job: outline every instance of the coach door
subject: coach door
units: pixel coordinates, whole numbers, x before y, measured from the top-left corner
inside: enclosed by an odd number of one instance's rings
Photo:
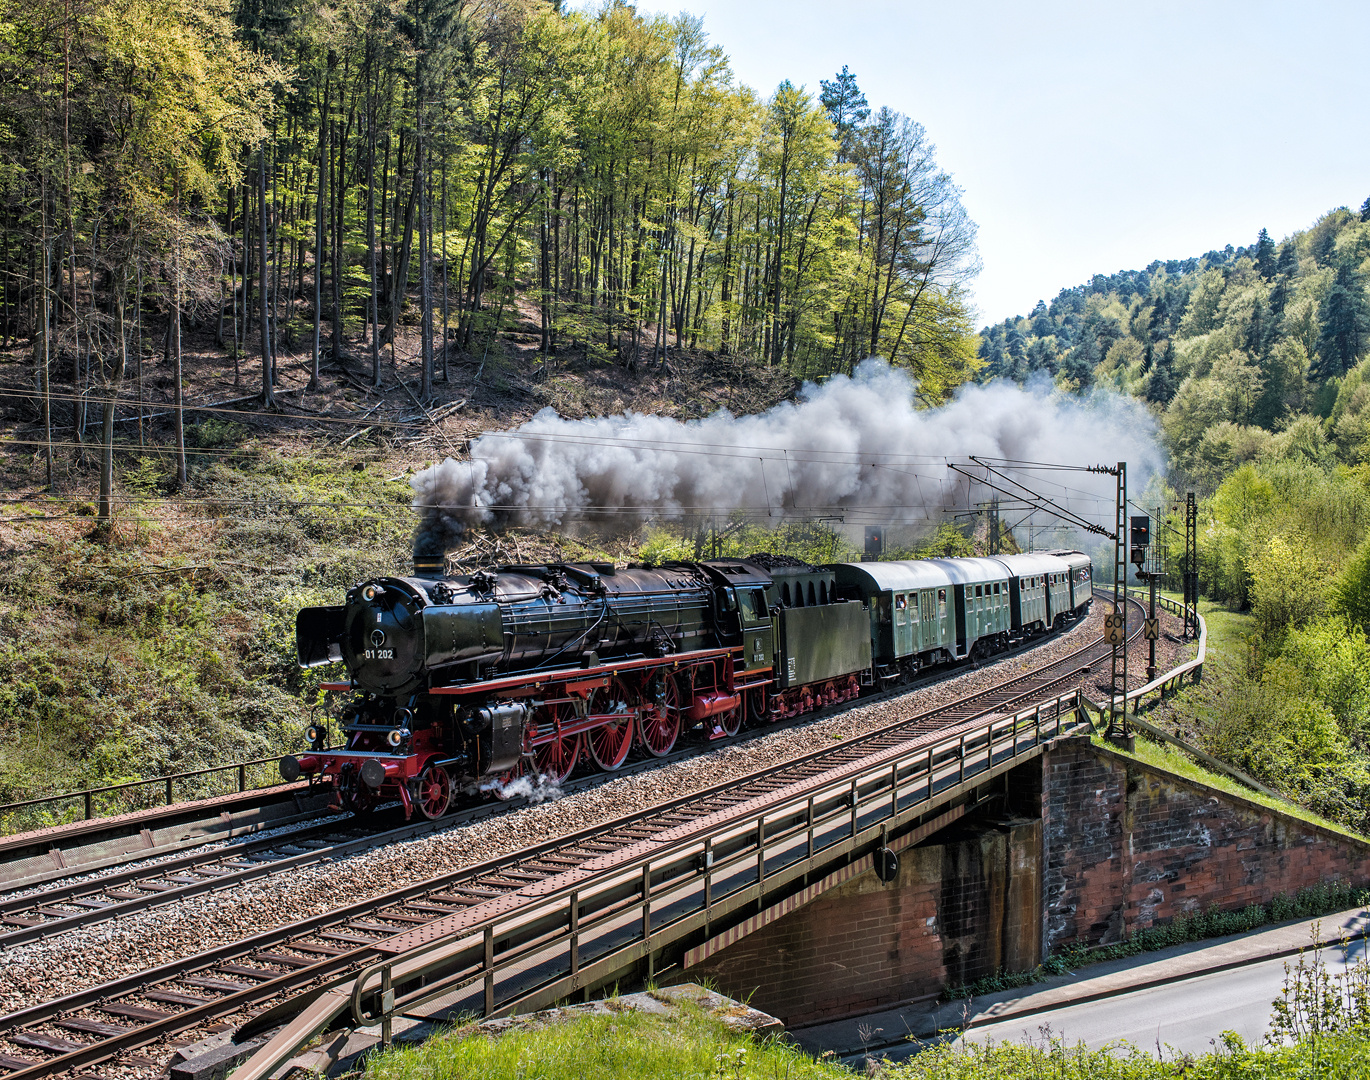
[[[954,616],[956,623],[956,656],[963,656],[967,649],[967,612],[966,589],[964,585],[957,584],[953,586]]]

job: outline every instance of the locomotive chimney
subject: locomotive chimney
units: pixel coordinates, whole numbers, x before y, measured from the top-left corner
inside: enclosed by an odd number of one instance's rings
[[[415,553],[413,557],[413,570],[414,576],[424,578],[442,577],[445,569],[445,555],[440,553],[436,554],[429,553],[425,554]]]

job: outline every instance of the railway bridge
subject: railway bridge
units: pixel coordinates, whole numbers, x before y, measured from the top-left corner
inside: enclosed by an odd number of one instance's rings
[[[1362,880],[1370,866],[1370,845],[1142,763],[1091,738],[1099,706],[1072,690],[1021,709],[1003,708],[923,732],[914,723],[834,764],[830,754],[777,771],[770,784],[708,795],[703,811],[630,843],[608,843],[597,857],[375,944],[375,961],[319,991],[237,1072],[234,1080],[266,1077],[320,1031],[336,1025],[376,1025],[388,1040],[394,1021],[527,1012],[620,984],[708,979],[793,1025],[928,997],[999,970],[1029,970],[1064,942],[1107,943],[1137,929],[1207,906],[1244,907],[1322,880]],[[1164,693],[1202,674],[1204,643],[1197,657],[1128,696]],[[254,1026],[266,1030],[287,1017],[268,1014]]]

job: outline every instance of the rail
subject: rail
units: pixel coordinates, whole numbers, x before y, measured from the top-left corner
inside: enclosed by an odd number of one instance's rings
[[[1014,713],[980,717],[947,734],[922,735],[877,755],[752,799],[528,887],[513,896],[493,900],[375,945],[391,955],[324,993],[234,1074],[234,1080],[261,1080],[344,1012],[359,1026],[380,1022],[384,1041],[388,1041],[394,1016],[465,1012],[493,1016],[536,1009],[645,966],[648,979],[663,951],[701,945],[717,930],[804,891],[835,867],[866,870],[878,848],[911,843],[917,829],[935,827],[931,815],[1043,749],[1050,740],[1090,727],[1079,690]]]
[[[158,805],[170,806],[175,803],[176,786],[197,778],[232,772],[236,772],[236,791],[242,793],[280,783],[277,767],[279,755],[182,772],[14,802],[0,805],[0,825],[13,813],[81,799],[84,820],[92,820],[99,808],[101,816],[107,816],[108,796],[137,789],[152,789],[154,796],[164,796],[165,801],[129,801],[126,810],[148,809]],[[248,769],[270,765],[265,781],[248,788]]]

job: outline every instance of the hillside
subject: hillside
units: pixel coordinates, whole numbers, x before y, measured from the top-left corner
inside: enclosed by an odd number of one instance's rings
[[[980,333],[981,378],[1046,379],[1068,394],[1109,387],[1143,400],[1157,419],[1170,461],[1165,486],[1147,493],[1146,503],[1170,505],[1170,551],[1182,548],[1178,502],[1187,489],[1199,493],[1199,572],[1202,593],[1247,617],[1231,643],[1234,659],[1217,665],[1171,711],[1171,718],[1193,741],[1330,817],[1364,829],[1370,824],[1370,407],[1370,203],[1368,199],[1358,214],[1341,207],[1277,244],[1263,231],[1253,245],[1094,279]]]

